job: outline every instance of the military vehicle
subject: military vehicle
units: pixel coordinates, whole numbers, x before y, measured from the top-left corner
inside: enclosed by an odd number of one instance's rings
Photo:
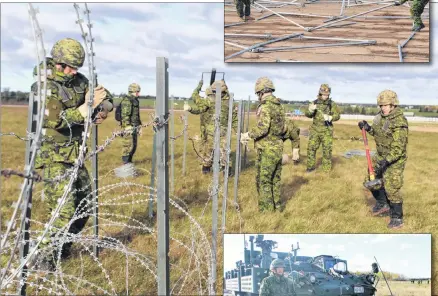
[[[236,261],[236,268],[230,271],[226,271],[224,277],[224,294],[231,293],[234,295],[259,295],[259,291],[262,280],[269,275],[269,266],[273,259],[283,259],[285,263],[285,276],[289,277],[293,282],[297,296],[317,295],[332,296],[347,295],[374,296],[377,290],[376,287],[379,280],[377,274],[379,270],[377,263],[372,263],[372,273],[366,274],[354,274],[349,272],[347,266],[347,261],[330,255],[320,255],[315,257],[305,256],[297,256],[297,252],[300,248],[297,242],[297,248],[292,247],[291,252],[272,252],[277,246],[277,242],[270,240],[264,240],[264,235],[258,235],[254,241],[254,236],[249,236],[250,246],[250,250],[247,249],[247,243],[245,240],[244,261]],[[254,250],[254,244],[261,249],[261,251]]]

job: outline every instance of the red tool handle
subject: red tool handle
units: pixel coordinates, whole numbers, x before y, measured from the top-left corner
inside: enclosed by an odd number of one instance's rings
[[[365,129],[363,127],[362,130],[362,134],[365,147],[367,160],[370,177],[370,180],[374,180],[375,176],[371,158],[369,149],[368,142]]]

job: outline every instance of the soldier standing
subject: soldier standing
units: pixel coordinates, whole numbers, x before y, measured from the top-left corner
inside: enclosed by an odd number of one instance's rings
[[[188,105],[185,105],[187,110],[192,114],[200,115],[200,123],[201,143],[200,147],[201,147],[200,151],[201,155],[205,155],[205,148],[208,136],[206,126],[209,121],[211,121],[212,115],[210,112],[200,112],[203,110],[203,106],[209,105],[209,101],[214,100],[214,95],[212,91],[210,86],[205,89],[206,98],[202,98],[199,94],[203,84],[203,81],[201,80],[198,85],[195,89],[192,94],[192,98],[196,107],[190,109]],[[208,173],[210,169],[208,168],[203,168],[203,173]]]
[[[45,136],[35,162],[35,168],[44,170],[44,179],[52,179],[64,175],[74,167],[75,160],[78,156],[84,130],[84,121],[88,116],[89,109],[88,104],[90,98],[88,78],[78,72],[78,68],[82,67],[85,59],[85,51],[81,44],[74,39],[66,38],[56,42],[51,51],[52,58],[46,58],[47,70],[47,89],[51,92],[46,98],[46,106],[43,124],[43,131]],[[88,219],[89,203],[81,201],[91,198],[90,179],[85,165],[80,165],[76,178],[61,210],[48,233],[48,237],[44,237],[39,246],[41,250],[48,249],[52,239],[56,239],[57,230],[62,231],[64,227],[68,227],[68,233],[77,234],[83,229]],[[67,243],[52,242],[58,244],[56,250],[44,250],[42,255],[37,257],[35,263],[42,269],[53,270],[55,261],[60,250],[62,259],[70,254],[72,237],[67,236]],[[56,184],[48,182],[44,184],[44,194],[47,207],[47,216],[51,217],[51,212],[58,206],[59,200],[62,196],[69,181],[69,176],[59,180]],[[99,106],[100,110],[94,118],[96,124],[102,123],[107,117],[107,113],[112,110],[112,102],[108,100],[109,92],[99,84],[94,91],[93,110]],[[86,215],[81,218],[71,221],[79,205],[85,208],[79,210]],[[38,93],[38,83],[33,83],[31,90],[36,96]]]
[[[403,185],[403,173],[407,159],[408,127],[408,123],[403,113],[402,109],[398,107],[399,101],[396,93],[390,90],[384,90],[378,95],[377,102],[381,110],[375,117],[371,126],[365,121],[358,122],[360,129],[364,129],[375,138],[377,152],[373,159],[373,165],[378,179],[383,179],[383,186],[377,186],[377,188],[368,188],[376,199],[376,203],[372,210],[373,215],[390,215],[390,222],[387,228],[401,228],[403,225],[403,210],[402,208],[403,198],[400,190]],[[366,182],[369,181],[369,174],[367,174]]]
[[[123,129],[127,132],[123,138],[123,143],[122,158],[123,164],[132,163],[132,159],[137,147],[138,135],[142,131],[138,129],[141,125],[139,99],[141,89],[139,85],[135,83],[131,83],[128,88],[128,95],[123,98],[120,104],[121,112],[121,120],[120,124]]]
[[[332,167],[332,163],[331,159],[332,155],[333,137],[333,122],[340,119],[340,113],[336,104],[330,97],[331,89],[328,84],[322,84],[319,90],[319,93],[316,100],[310,104],[308,110],[306,110],[305,115],[310,118],[313,118],[313,123],[310,128],[310,133],[307,151],[307,172],[315,171],[316,161],[316,153],[321,143],[323,152],[322,163],[322,169],[325,171],[330,171]]]
[[[272,93],[276,90],[273,83],[268,77],[261,77],[256,81],[255,88],[255,93],[259,98],[259,103],[257,111],[257,125],[248,132],[241,134],[241,142],[245,144],[252,138],[255,142],[255,146],[257,150],[257,160],[256,167],[257,173],[256,178],[256,182],[259,199],[258,203],[260,211],[282,209],[284,205],[281,205],[280,196],[283,145],[283,141],[282,137],[285,123],[285,111],[279,100]]]
[[[259,296],[295,296],[296,294],[293,284],[292,280],[284,276],[284,267],[285,269],[284,261],[280,259],[274,259],[270,265],[271,275],[263,279],[261,283],[260,292]]]
[[[424,11],[425,6],[429,3],[429,0],[413,0],[412,3],[410,10],[411,17],[413,20],[413,24],[412,31],[419,31],[425,27],[424,23],[422,21],[421,16]],[[395,5],[399,5],[403,4],[409,0],[402,0],[400,1],[395,1]]]
[[[220,124],[221,150],[220,162],[222,171],[224,170],[226,165],[226,159],[225,155],[226,151],[226,134],[228,126],[229,108],[229,94],[228,87],[223,79],[212,84],[211,89],[212,94],[208,96],[208,99],[198,101],[198,105],[191,107],[186,103],[184,106],[184,110],[196,114],[201,114],[205,113],[206,139],[204,147],[204,153],[202,154],[203,162],[202,172],[205,174],[209,173],[213,164],[214,150],[214,145],[215,123],[214,121],[216,90],[219,85],[221,92],[221,105]],[[236,110],[233,110],[232,115],[232,127],[235,131],[237,128],[237,114]],[[233,173],[231,162],[229,165],[229,176]]]

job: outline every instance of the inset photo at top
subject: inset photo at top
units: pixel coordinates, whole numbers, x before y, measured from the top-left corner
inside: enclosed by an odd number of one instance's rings
[[[233,0],[225,0],[224,13],[224,62],[295,62],[378,63],[430,63],[429,0],[368,0]]]

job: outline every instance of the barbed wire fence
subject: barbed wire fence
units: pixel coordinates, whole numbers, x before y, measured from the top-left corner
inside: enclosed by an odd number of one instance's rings
[[[157,104],[154,119],[130,131],[113,131],[100,146],[97,142],[98,133],[92,117],[93,111],[94,89],[97,84],[94,61],[93,40],[91,30],[90,11],[85,3],[84,13],[87,19],[88,33],[83,28],[78,5],[74,4],[85,45],[88,63],[90,100],[88,104],[88,115],[85,119],[79,154],[73,166],[62,174],[51,178],[45,178],[34,170],[36,155],[42,143],[49,140],[43,132],[46,96],[51,94],[47,89],[47,68],[42,31],[37,20],[38,11],[29,3],[29,11],[37,48],[37,93],[30,92],[27,137],[21,137],[13,133],[1,133],[0,137],[10,135],[26,142],[25,170],[1,169],[1,175],[5,177],[18,176],[23,178],[23,184],[5,233],[1,234],[0,256],[8,258],[7,263],[1,271],[0,289],[6,294],[11,294],[14,285],[18,287],[18,294],[25,295],[29,287],[35,293],[75,294],[79,291],[90,293],[116,294],[120,293],[111,277],[111,272],[99,258],[99,249],[116,251],[126,256],[126,293],[129,294],[129,263],[133,260],[146,269],[157,282],[159,294],[178,290],[183,294],[188,282],[197,282],[197,293],[215,295],[216,272],[218,196],[223,193],[226,204],[227,194],[231,130],[227,131],[226,160],[223,189],[219,185],[219,164],[222,157],[220,135],[214,139],[214,176],[211,182],[216,186],[210,187],[209,194],[212,199],[212,243],[208,242],[206,234],[197,219],[189,213],[187,205],[174,194],[174,148],[171,154],[171,177],[172,187],[169,197],[168,154],[168,139],[172,140],[172,147],[175,140],[184,137],[183,176],[187,174],[187,140],[192,141],[193,149],[198,138],[188,136],[188,117],[186,112],[182,119],[184,127],[179,135],[174,135],[174,108],[172,99],[172,113],[168,109],[168,62],[166,58],[157,58]],[[154,139],[151,174],[151,187],[126,181],[99,187],[99,180],[105,180],[108,175],[99,178],[97,156],[107,148],[114,140],[138,131],[141,127],[153,127]],[[32,196],[41,197],[45,194],[33,191],[37,183],[47,182],[57,186],[63,180],[68,180],[56,207],[52,211],[47,223],[31,218]],[[152,259],[156,256],[143,254],[125,245],[120,239],[100,234],[99,230],[111,229],[115,227],[131,231],[141,231],[152,235],[158,246],[156,266]],[[153,218],[153,201],[157,202],[157,230],[132,217],[116,213],[110,209],[136,204],[147,204],[149,218]],[[61,262],[62,245],[73,242],[82,248],[79,253],[80,261],[80,275],[74,275],[64,271]],[[90,188],[90,193],[77,207],[74,215],[67,225],[59,229],[54,225],[71,194]],[[183,213],[190,222],[190,236],[180,234],[169,236],[169,206]],[[38,270],[28,264],[32,258],[52,249],[58,250],[55,271]],[[189,253],[188,266],[194,261],[197,268],[192,270],[170,263],[168,255],[172,251],[169,241],[185,249]],[[107,282],[104,286],[83,277],[87,259],[83,254],[88,254]],[[79,170],[90,159],[92,163],[92,182],[81,189],[71,189],[78,176]],[[78,234],[69,233],[69,229],[74,222],[87,217],[93,217],[93,225],[85,228]],[[170,284],[170,268],[182,274],[171,288]],[[50,233],[55,233],[50,245],[39,248],[42,241]],[[115,191],[126,187],[140,190],[118,196]],[[215,128],[220,130],[220,114],[215,113]],[[91,131],[91,152],[87,153],[86,146]],[[221,97],[219,90],[216,103],[220,110]],[[169,119],[171,122],[171,135],[168,134]],[[243,220],[237,210],[241,226]],[[225,219],[221,228],[225,231]],[[36,225],[35,229],[30,229],[31,224]],[[228,117],[230,127],[232,116]],[[235,146],[240,147],[240,139]],[[67,123],[71,132],[71,123]],[[18,219],[19,209],[22,215]],[[235,180],[240,176],[235,173]],[[20,246],[20,253],[15,253]],[[227,208],[225,204],[223,217]],[[156,169],[157,177],[153,176]],[[242,161],[238,158],[236,164]],[[232,98],[229,103],[233,106]],[[234,204],[239,208],[235,199]]]

